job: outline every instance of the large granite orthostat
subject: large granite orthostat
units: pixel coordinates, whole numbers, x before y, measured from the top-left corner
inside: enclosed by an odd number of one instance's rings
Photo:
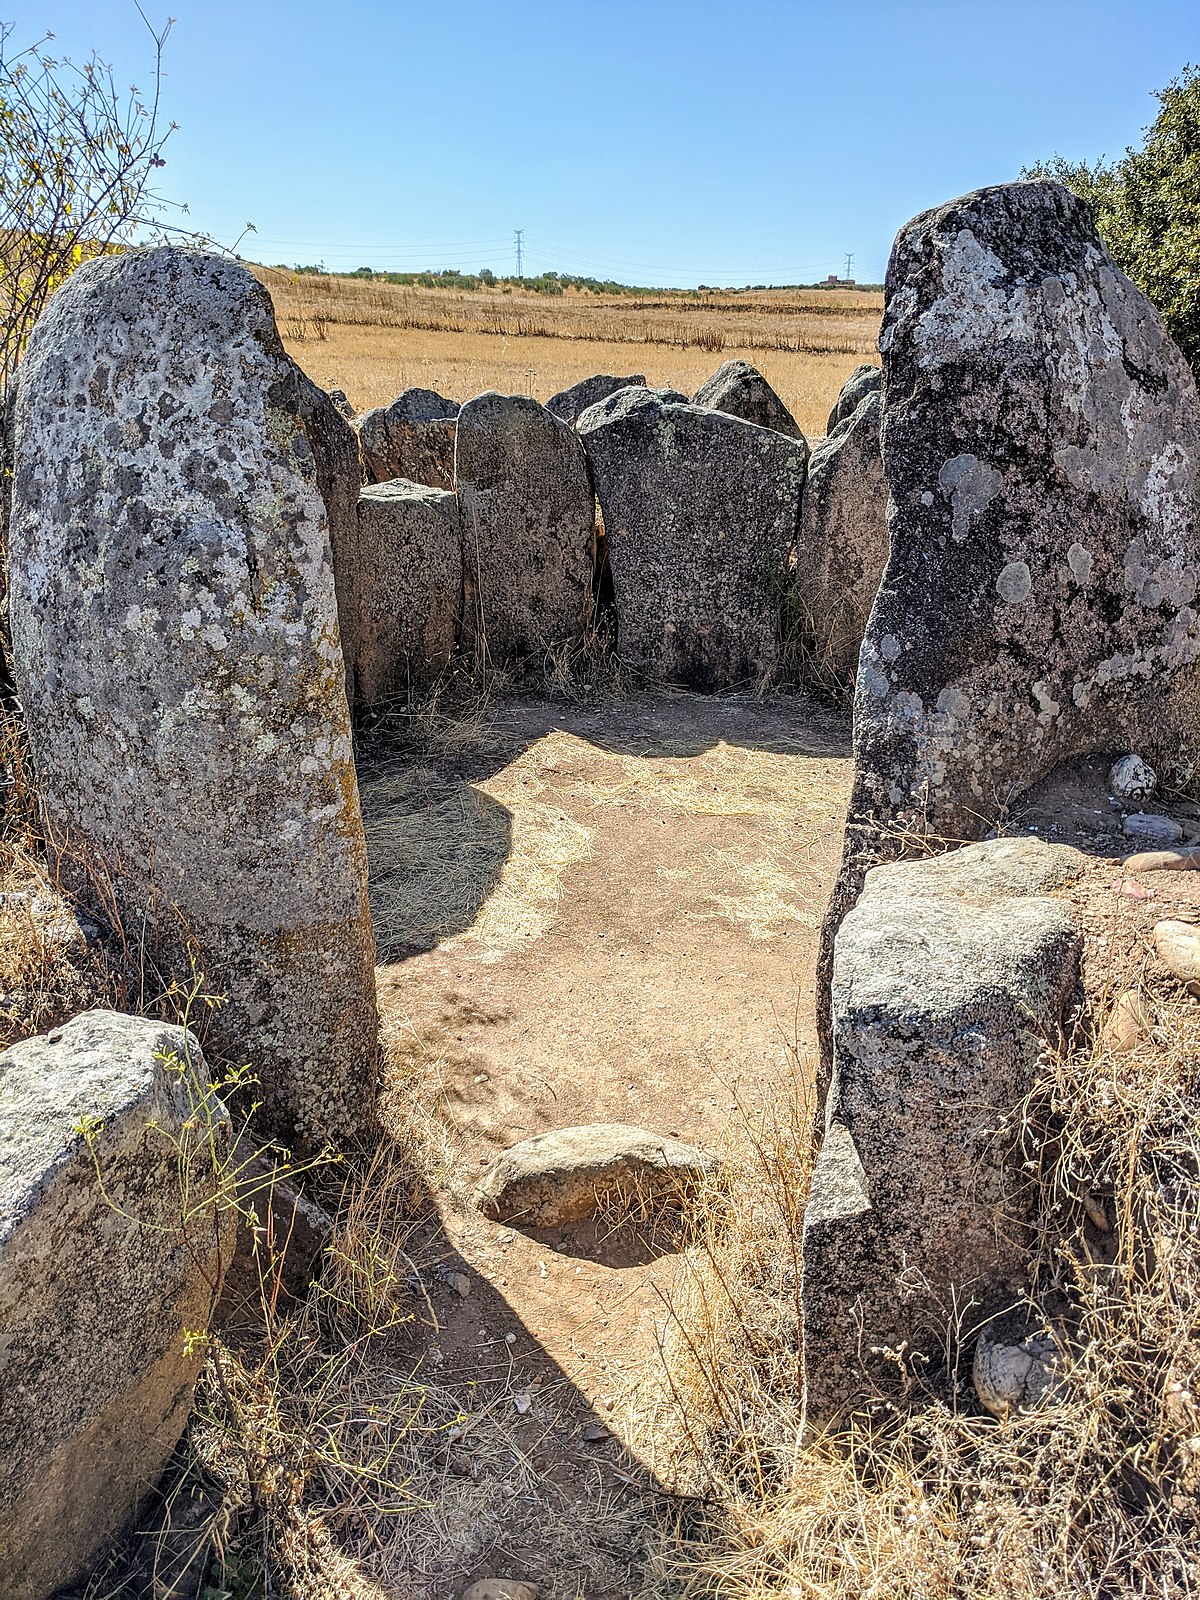
[[[92,1011],[0,1054],[0,1565],[0,1590],[7,1600],[39,1600],[78,1577],[110,1537],[119,1533],[151,1490],[184,1431],[204,1351],[185,1336],[207,1329],[233,1249],[236,1219],[226,1188],[231,1126],[196,1040],[182,1028],[107,1011]]]
[[[1060,1043],[1065,1016],[1078,993],[1081,941],[1069,904],[1052,896],[1082,871],[1085,859],[1073,850],[1022,837],[974,844],[939,857],[878,867],[867,875],[863,893],[837,933],[832,981],[834,1070],[804,1224],[802,1299],[806,1419],[815,1428],[880,1397],[899,1399],[904,1384],[893,1351],[916,1376],[933,1376],[952,1338],[1013,1305],[1027,1286],[1029,1230],[1037,1198],[1016,1146],[1016,1110],[1032,1087],[1044,1052]]]
[[[806,443],[713,409],[671,400],[647,389],[626,388],[586,410],[577,423],[591,462],[602,513],[616,602],[618,651],[625,664],[655,680],[709,690],[759,682],[775,660],[779,607],[796,539],[808,453]]]
[[[50,838],[65,880],[104,915],[115,909],[133,946],[145,938],[188,981],[185,942],[195,949],[208,991],[229,995],[207,1022],[206,1047],[253,1067],[261,1081],[261,1129],[307,1149],[347,1138],[371,1122],[377,1067],[377,1031],[366,867],[331,561],[330,516],[322,496],[324,428],[314,425],[307,382],[282,350],[267,291],[239,264],[171,246],[85,263],[56,294],[30,340],[19,393],[11,540],[11,612],[14,658]],[[345,426],[326,399],[320,418]]]
[[[464,590],[462,645],[478,664],[511,666],[561,650],[581,638],[591,602],[595,544],[595,501],[587,462],[576,431],[528,396],[505,396],[490,391],[467,401],[458,417],[455,468],[462,523]]]

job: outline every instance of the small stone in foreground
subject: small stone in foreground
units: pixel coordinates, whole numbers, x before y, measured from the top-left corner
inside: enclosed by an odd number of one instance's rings
[[[1200,927],[1179,920],[1167,919],[1157,923],[1152,931],[1158,954],[1173,975],[1183,981],[1193,994],[1200,994]]]
[[[1127,837],[1142,839],[1167,846],[1178,843],[1183,835],[1183,826],[1172,818],[1156,813],[1137,812],[1127,815],[1123,820],[1123,832]]]
[[[639,1127],[617,1124],[595,1124],[550,1131],[522,1141],[497,1157],[482,1178],[478,1198],[480,1209],[492,1219],[535,1227],[550,1227],[582,1221],[614,1206],[642,1213],[678,1203],[714,1168],[713,1158],[695,1146]]]
[[[1014,1412],[1030,1411],[1054,1393],[1060,1382],[1056,1367],[1057,1347],[1053,1336],[1044,1330],[1027,1331],[1021,1326],[1008,1327],[1002,1319],[1000,1324],[991,1326],[980,1335],[976,1347],[972,1377],[977,1396],[986,1409],[1000,1419]]]

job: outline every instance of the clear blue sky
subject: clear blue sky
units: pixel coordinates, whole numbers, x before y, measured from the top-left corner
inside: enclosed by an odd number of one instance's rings
[[[166,51],[165,111],[181,126],[170,142],[163,188],[189,205],[195,224],[229,243],[249,220],[259,229],[242,253],[271,262],[323,261],[331,268],[513,267],[512,230],[524,228],[526,272],[555,269],[657,284],[799,282],[837,271],[851,250],[859,280],[880,280],[895,230],[914,213],[977,186],[1015,177],[1023,163],[1057,152],[1073,157],[1117,156],[1155,115],[1153,92],[1200,55],[1199,0],[848,0],[237,0],[142,0],[152,22],[178,17]],[[81,56],[94,45],[128,81],[144,83],[151,51],[132,0],[0,0],[22,38],[53,28],[59,52]]]

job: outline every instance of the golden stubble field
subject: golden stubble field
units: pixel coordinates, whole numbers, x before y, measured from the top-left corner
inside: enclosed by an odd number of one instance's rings
[[[359,411],[388,403],[405,388],[420,385],[461,401],[488,389],[532,395],[542,401],[592,373],[643,374],[652,385],[674,388],[690,396],[723,361],[739,356],[765,373],[809,437],[824,435],[829,410],[846,378],[859,363],[874,360],[883,297],[875,292],[809,290],[698,294],[666,291],[652,296],[605,296],[570,290],[555,297],[499,289],[474,292],[389,285],[376,281],[307,275],[254,267],[272,294],[279,326],[289,352],[322,387],[343,389]]]

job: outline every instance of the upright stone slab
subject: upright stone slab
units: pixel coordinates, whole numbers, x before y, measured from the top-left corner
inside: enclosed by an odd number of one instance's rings
[[[646,385],[646,378],[643,374],[621,377],[605,374],[600,374],[582,380],[569,388],[554,395],[546,403],[546,409],[569,425],[574,425],[585,409],[625,387]]]
[[[892,502],[891,557],[864,645],[856,725],[859,811],[960,839],[983,834],[1015,789],[1028,787],[1066,758],[1096,750],[1133,750],[1176,774],[1200,754],[1200,621],[1196,608],[1200,547],[1200,406],[1191,372],[1148,302],[1112,263],[1082,202],[1054,182],[1029,182],[979,191],[918,218],[899,235],[889,266],[881,346],[887,368],[882,457]]]
[[[454,488],[455,425],[460,406],[429,389],[411,388],[402,392],[389,406],[370,410],[353,420],[361,444],[366,482],[382,482],[400,478],[445,489]]]
[[[448,666],[455,647],[462,597],[462,555],[457,497],[451,492],[399,479],[364,488],[358,505],[364,556],[364,598],[356,676],[362,701],[373,702],[429,687]]]
[[[595,501],[587,463],[577,433],[531,398],[487,392],[467,402],[459,413],[455,471],[462,516],[464,587],[463,645],[479,659],[503,667],[559,649],[580,637],[591,599],[595,538]]]
[[[651,678],[709,691],[759,681],[774,661],[778,617],[787,567],[795,546],[807,459],[806,444],[712,409],[664,400],[648,390],[628,388],[586,411],[578,426],[589,455],[602,509],[616,604],[619,654],[628,665]]]
[[[880,446],[881,401],[878,392],[868,392],[858,408],[812,449],[805,485],[795,579],[798,625],[802,632],[806,668],[820,683],[854,683],[861,642],[888,557],[887,496]]]
[[[844,385],[828,417],[827,434],[832,435],[839,424],[851,417],[869,394],[882,390],[882,367],[872,364],[860,364],[854,371]]]
[[[17,414],[11,562],[11,613],[15,663],[48,830],[65,880],[104,916],[114,903],[132,946],[147,938],[187,981],[183,930],[197,950],[207,990],[229,996],[208,1021],[207,1046],[259,1074],[262,1129],[307,1148],[349,1138],[372,1121],[377,1060],[372,931],[325,503],[322,419],[343,423],[326,400],[314,423],[309,386],[281,347],[268,294],[242,266],[197,252],[167,248],[89,261],[55,295],[35,330],[24,362]]]
[[[861,897],[837,933],[833,972],[834,1067],[822,1142],[805,1211],[802,1296],[806,1420],[817,1427],[882,1395],[898,1400],[904,1387],[892,1351],[920,1375],[942,1359],[958,1316],[965,1331],[1012,1304],[1027,1286],[1029,1233],[1035,1198],[1015,1145],[1016,1111],[1033,1084],[1039,1059],[1055,1043],[1078,986],[1081,943],[1068,903],[1050,897],[1084,869],[1084,858],[1074,851],[1021,837],[975,844],[939,857],[884,866],[869,872]]]
[[[985,835],[1010,802],[1064,761],[1085,753],[1136,751],[1165,774],[1190,772],[1200,752],[1200,621],[1196,606],[1200,553],[1200,405],[1193,376],[1151,305],[1112,263],[1084,204],[1058,183],[1036,181],[983,189],[916,218],[899,235],[888,267],[880,347],[884,362],[883,462],[889,493],[890,557],[862,646],[855,704],[855,777],[845,860],[826,921],[820,974],[828,976],[832,935],[871,863],[895,857],[906,839],[967,840]]]
[[[233,1247],[236,1216],[225,1195],[221,1164],[229,1155],[230,1123],[195,1039],[181,1028],[106,1011],[93,1011],[0,1054],[0,1488],[0,1590],[7,1600],[39,1600],[81,1576],[94,1554],[127,1524],[160,1475],[183,1431],[204,1355],[184,1338],[207,1327]]]
[[[693,404],[712,408],[798,439],[804,437],[798,424],[768,381],[752,364],[740,359],[734,359],[724,363],[693,396]]]

